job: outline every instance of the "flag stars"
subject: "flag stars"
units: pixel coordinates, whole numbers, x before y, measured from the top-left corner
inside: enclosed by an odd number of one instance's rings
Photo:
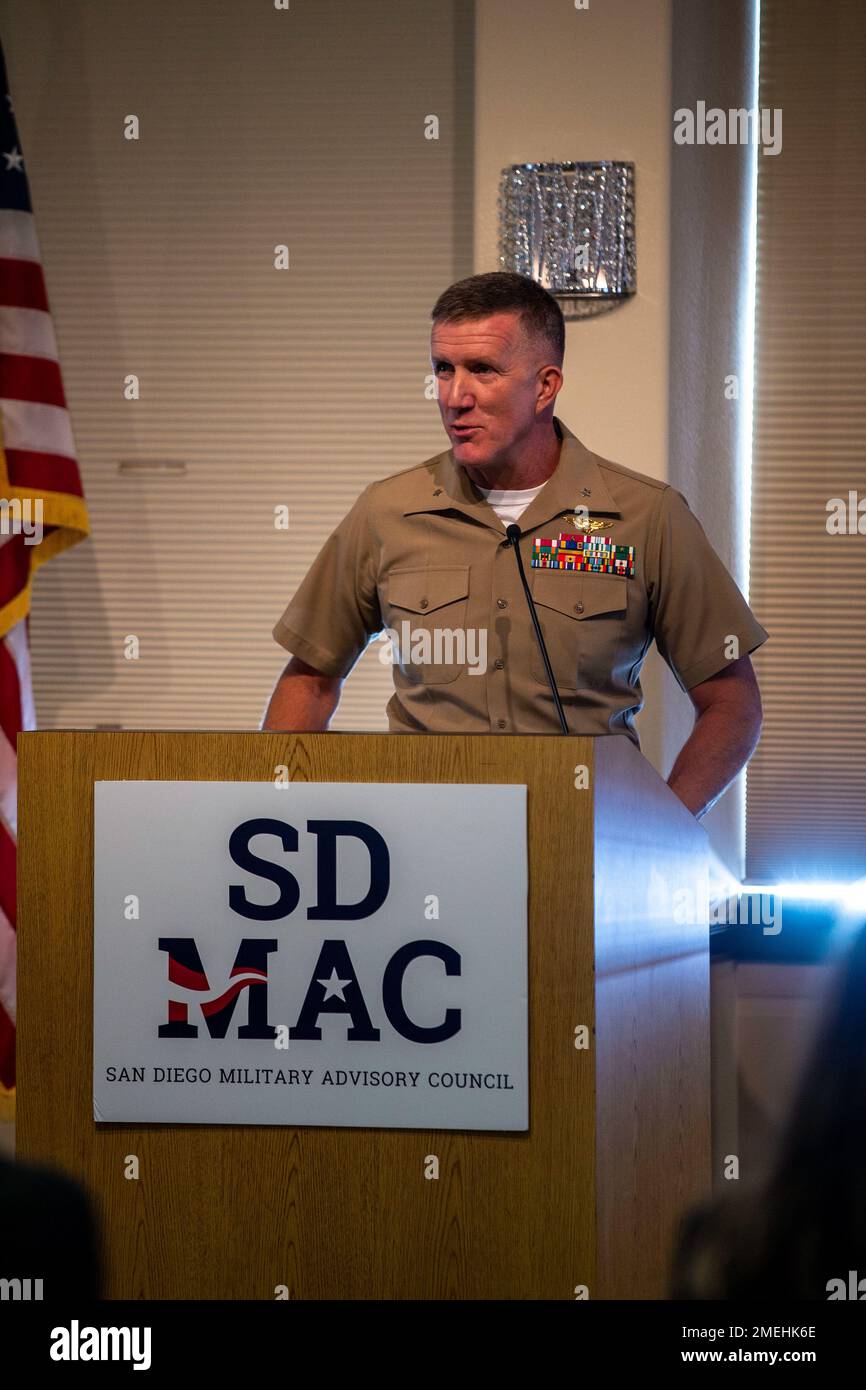
[[[316,982],[324,986],[325,992],[322,1003],[331,996],[338,997],[341,1001],[346,1002],[344,997],[343,988],[352,981],[348,980],[341,980],[337,975],[336,968],[332,968],[331,976],[326,979],[320,979]]]
[[[23,156],[19,151],[16,145],[11,152],[3,152],[3,157],[7,160],[6,171],[15,170],[21,170],[23,165]]]

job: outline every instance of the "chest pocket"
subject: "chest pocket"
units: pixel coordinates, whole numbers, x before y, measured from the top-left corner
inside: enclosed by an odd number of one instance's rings
[[[583,572],[535,570],[533,577],[532,593],[557,685],[560,689],[598,688],[607,684],[625,638],[628,596],[627,577]],[[531,671],[534,680],[548,685],[541,654],[533,632],[533,655]]]
[[[396,684],[444,684],[455,680],[467,667],[467,640],[466,619],[469,589],[469,566],[393,568],[388,574],[385,600],[387,625],[392,629],[396,645],[393,670]]]

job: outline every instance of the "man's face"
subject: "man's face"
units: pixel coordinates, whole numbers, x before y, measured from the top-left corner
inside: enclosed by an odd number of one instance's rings
[[[539,369],[545,364],[537,346],[525,337],[517,311],[506,311],[482,319],[434,324],[431,337],[431,361],[438,388],[438,403],[444,426],[451,440],[455,461],[469,468],[484,468],[508,461],[509,455],[538,422]]]

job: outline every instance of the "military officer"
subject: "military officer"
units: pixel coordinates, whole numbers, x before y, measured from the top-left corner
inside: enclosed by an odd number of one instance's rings
[[[553,411],[563,379],[564,323],[557,301],[532,279],[500,271],[458,281],[441,295],[432,312],[431,361],[437,382],[439,410],[452,447],[423,462],[367,486],[331,535],[272,632],[293,656],[278,680],[262,725],[263,729],[324,730],[338,704],[342,683],[371,639],[384,631],[395,687],[386,712],[393,732],[556,733],[561,727],[506,528],[513,523],[568,729],[575,734],[623,734],[640,746],[633,718],[642,706],[640,669],[652,640],[698,711],[696,723],[672,770],[668,783],[697,817],[711,806],[752,754],[761,726],[761,702],[749,654],[768,638],[679,491],[589,451]]]

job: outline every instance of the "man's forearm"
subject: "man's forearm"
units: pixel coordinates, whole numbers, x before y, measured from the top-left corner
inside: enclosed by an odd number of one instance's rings
[[[280,676],[261,724],[262,731],[302,732],[325,731],[339,702],[341,682],[335,678],[328,677],[293,658]]]
[[[668,779],[668,785],[695,816],[700,817],[715,803],[750,758],[758,742],[761,725],[761,716],[748,701],[731,700],[715,703],[700,714],[689,738],[681,749]]]

